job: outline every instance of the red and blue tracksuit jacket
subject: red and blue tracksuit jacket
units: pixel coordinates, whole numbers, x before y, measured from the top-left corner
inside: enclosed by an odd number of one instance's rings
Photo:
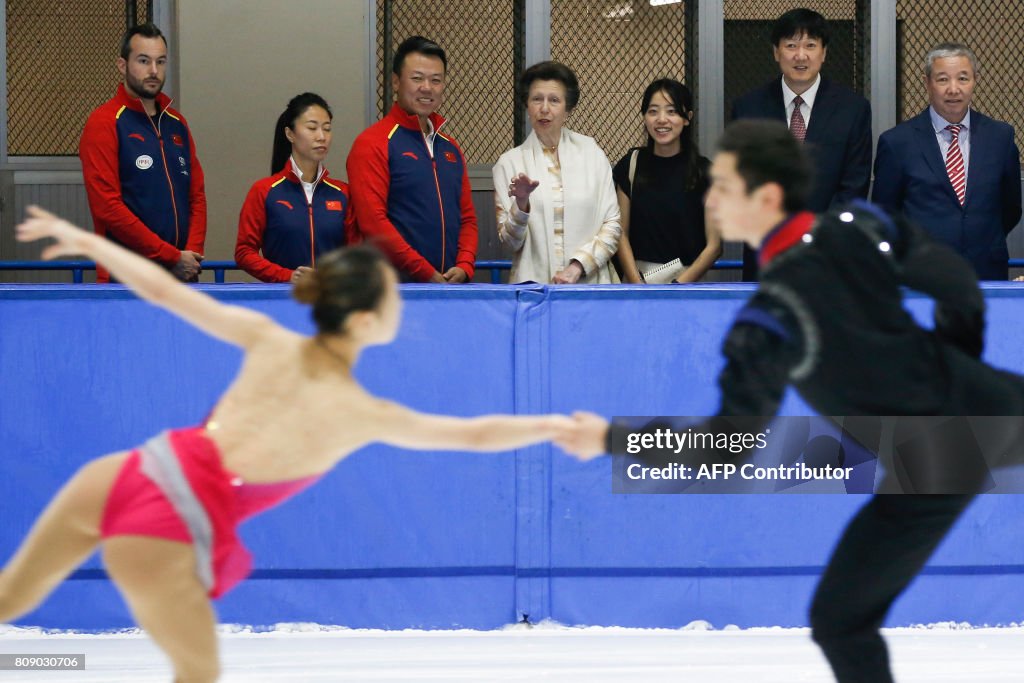
[[[195,145],[186,121],[180,113],[169,107],[171,99],[162,93],[156,99],[158,114],[155,122],[146,112],[138,98],[130,96],[121,83],[114,97],[93,111],[86,123],[80,141],[79,154],[95,232],[169,268],[180,260],[182,249],[203,254],[207,223],[207,212],[203,172],[195,151]],[[109,282],[109,274],[98,266],[97,282]]]
[[[314,185],[312,203],[308,202],[300,180],[293,171],[290,158],[282,172],[253,183],[241,209],[234,259],[244,271],[265,282],[288,282],[298,266],[315,267],[318,256],[353,240],[354,214],[350,203],[348,186],[343,182],[330,178],[326,169],[322,170]]]
[[[457,142],[439,132],[446,119],[435,113],[430,116],[436,133],[432,156],[416,118],[395,105],[386,117],[357,136],[347,160],[347,168],[359,236],[383,250],[406,280],[429,281],[435,272],[443,274],[453,266],[461,267],[471,279],[474,272],[478,238],[478,229],[465,159]]]

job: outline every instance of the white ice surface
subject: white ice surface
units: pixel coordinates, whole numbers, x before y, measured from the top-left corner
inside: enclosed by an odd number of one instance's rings
[[[561,683],[659,683],[663,681],[709,683],[825,683],[833,679],[806,629],[708,629],[698,622],[682,630],[649,630],[614,628],[570,628],[553,625],[495,631],[394,631],[327,629],[293,624],[260,634],[224,626],[221,638],[224,683],[254,683],[279,681],[405,683],[413,681],[459,682],[554,681]],[[897,681],[904,683],[1021,683],[1024,679],[1024,627],[967,629],[942,627],[886,630]],[[0,681],[110,683],[170,681],[170,669],[165,659],[144,635],[133,633],[91,635],[50,633],[0,626],[0,653],[86,654],[87,670],[63,672],[0,672]]]

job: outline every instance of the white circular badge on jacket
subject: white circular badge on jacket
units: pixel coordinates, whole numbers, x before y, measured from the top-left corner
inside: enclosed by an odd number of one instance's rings
[[[153,164],[153,159],[148,155],[142,155],[136,158],[135,164],[138,169],[142,170],[146,170],[150,168]]]

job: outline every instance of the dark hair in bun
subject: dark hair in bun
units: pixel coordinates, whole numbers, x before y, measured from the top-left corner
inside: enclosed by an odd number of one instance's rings
[[[292,289],[292,295],[298,301],[312,306],[312,315],[319,333],[332,334],[340,332],[349,314],[356,311],[376,310],[386,291],[385,269],[388,263],[378,249],[365,245],[336,249],[318,258],[315,271],[298,279]]]
[[[292,143],[288,140],[285,131],[286,127],[295,131],[295,121],[310,108],[314,106],[320,107],[326,111],[329,118],[333,120],[333,114],[327,102],[320,96],[314,93],[306,92],[291,98],[285,110],[279,117],[275,127],[270,174],[273,175],[281,171],[290,158],[292,151]]]

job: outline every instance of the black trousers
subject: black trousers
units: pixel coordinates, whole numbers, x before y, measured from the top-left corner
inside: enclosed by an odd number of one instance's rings
[[[844,532],[815,593],[810,614],[813,639],[822,649],[839,683],[893,683],[887,650],[879,630],[893,602],[920,571],[957,519],[973,499],[973,495],[875,495],[857,514]]]

